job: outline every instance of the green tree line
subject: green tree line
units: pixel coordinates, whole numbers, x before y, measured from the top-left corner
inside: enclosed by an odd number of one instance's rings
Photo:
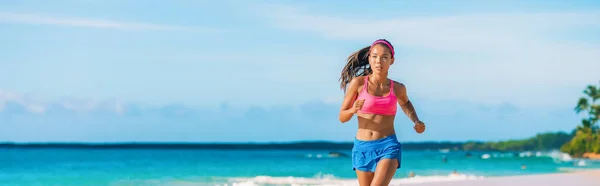
[[[493,142],[468,142],[462,145],[462,150],[468,151],[473,150],[479,150],[502,151],[537,151],[559,149],[562,145],[571,140],[574,135],[563,132],[549,132],[545,133],[540,133],[533,137],[526,139],[516,140],[512,140]]]

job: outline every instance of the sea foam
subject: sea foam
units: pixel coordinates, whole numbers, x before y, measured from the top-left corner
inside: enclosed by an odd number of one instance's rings
[[[221,186],[252,186],[275,185],[304,186],[353,186],[358,185],[357,179],[347,179],[337,178],[330,175],[326,175],[318,178],[294,177],[282,177],[260,176],[249,178],[230,178],[228,184],[224,184]],[[485,179],[483,176],[460,174],[449,174],[451,175],[428,176],[417,176],[409,178],[394,178],[389,185],[399,185],[419,183],[441,182],[452,181]]]

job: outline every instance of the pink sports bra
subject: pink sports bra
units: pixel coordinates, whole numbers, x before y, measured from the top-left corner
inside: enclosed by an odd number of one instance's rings
[[[390,79],[390,93],[386,96],[375,96],[368,93],[368,76],[365,76],[365,80],[364,85],[362,89],[357,96],[356,100],[364,99],[365,100],[362,107],[358,112],[361,113],[371,114],[386,115],[395,115],[397,110],[397,99],[394,93],[394,82]]]

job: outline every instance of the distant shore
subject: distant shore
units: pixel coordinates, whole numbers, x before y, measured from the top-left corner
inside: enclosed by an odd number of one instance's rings
[[[0,142],[0,148],[35,149],[45,149],[49,148],[56,149],[204,149],[227,150],[285,150],[327,150],[336,151],[353,149],[353,142],[312,141],[298,141],[296,142],[206,142],[202,143],[194,142],[26,142]],[[518,150],[503,150],[491,148],[483,148],[473,147],[472,144],[483,144],[486,142],[476,142],[472,141],[466,142],[447,142],[443,141],[439,142],[423,141],[425,142],[402,142],[403,149],[408,150],[416,150],[469,151],[490,151],[505,152],[542,151],[547,151],[558,150],[560,147],[548,147],[544,149],[527,148]]]
[[[22,142],[0,142],[0,148],[5,149],[162,149],[167,150],[171,149],[175,150],[180,149],[235,150],[326,150],[332,152],[337,152],[352,149],[354,143],[350,142],[314,141],[298,141],[294,142],[211,142],[200,143],[194,142],[94,142],[30,142],[26,143]],[[460,142],[456,142],[442,141],[438,142],[432,141],[425,141],[423,142],[402,142],[404,150],[424,150],[443,151],[447,152],[452,151],[475,152],[491,152],[514,153],[516,157],[520,152],[533,151],[557,151],[560,147],[544,147],[544,149],[536,148],[530,148],[507,150],[503,148],[496,149],[484,146],[477,146],[472,144],[486,144],[487,142],[476,141]],[[581,158],[588,159],[600,159],[600,154],[596,153],[585,153]]]
[[[327,150],[336,151],[353,149],[353,142],[307,141],[309,142],[253,142],[221,143],[165,142],[115,142],[97,143],[75,142],[50,142],[46,143],[40,142],[22,143],[4,142],[0,142],[0,148],[35,149],[46,149],[50,148],[55,149],[204,149],[227,150]],[[465,147],[476,142],[402,142],[402,148],[405,150],[426,150],[461,151],[490,151],[511,152],[534,151],[558,150],[558,148],[553,148],[541,150],[535,149],[513,150],[502,150],[470,147],[466,150]]]
[[[312,142],[270,142],[222,143],[211,143],[159,142],[118,142],[96,143],[76,143],[56,142],[42,143],[38,142],[30,143],[22,143],[0,142],[0,148],[16,148],[29,149],[46,148],[69,149],[212,149],[225,150],[229,149],[250,150],[250,149],[265,150],[274,149],[272,150],[294,149],[303,150],[301,149],[322,150],[347,150],[353,147],[353,142],[339,142],[317,141]],[[458,142],[403,142],[403,148],[409,150],[427,150],[450,149],[460,149],[464,143]]]
[[[320,150],[330,150],[335,151],[352,149],[353,145],[353,141],[342,142],[324,141],[315,141],[262,142],[50,142],[46,143],[42,142],[23,143],[5,142],[0,142],[0,148],[58,148],[81,149],[231,149],[248,150],[252,149],[269,150],[301,149]],[[454,151],[483,151],[508,152],[541,151],[549,151],[561,149],[562,146],[573,138],[572,134],[561,132],[546,132],[537,134],[533,137],[521,139],[498,141],[479,141],[475,140],[463,141],[419,141],[405,142],[401,141],[403,150],[431,150]]]

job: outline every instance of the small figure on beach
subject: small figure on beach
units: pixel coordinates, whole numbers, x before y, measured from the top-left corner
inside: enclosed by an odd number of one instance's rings
[[[412,171],[410,171],[408,177],[411,178],[416,176],[416,174]]]
[[[457,170],[452,170],[454,171],[450,174],[453,175],[460,175]]]
[[[396,172],[401,166],[401,144],[397,138],[394,126],[394,122],[398,105],[414,125],[413,129],[419,134],[425,132],[425,124],[419,119],[413,106],[407,95],[407,87],[403,84],[387,78],[389,67],[394,64],[395,52],[391,43],[383,38],[375,41],[369,46],[363,48],[348,57],[346,66],[342,69],[340,80],[340,88],[344,90],[345,94],[339,115],[340,122],[344,123],[348,121],[356,114],[358,121],[358,128],[352,150],[352,165],[357,174],[359,185],[388,185]]]

